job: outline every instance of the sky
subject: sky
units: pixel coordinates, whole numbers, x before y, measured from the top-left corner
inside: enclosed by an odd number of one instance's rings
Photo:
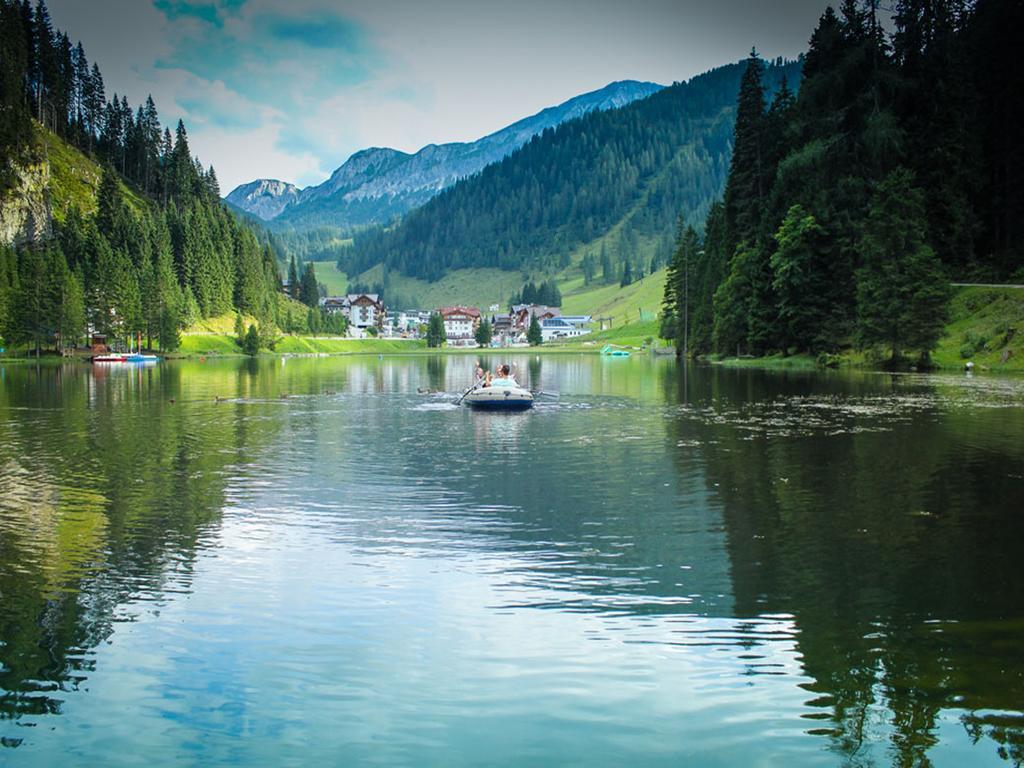
[[[537,111],[617,80],[631,79],[670,84],[747,55],[753,45],[765,57],[794,57],[805,50],[811,31],[827,3],[823,0],[713,0],[308,0],[48,0],[54,25],[83,43],[88,59],[101,67],[108,96],[125,94],[134,108],[152,93],[164,125],[184,118],[192,149],[206,165],[214,164],[223,193],[256,178],[274,178],[305,186],[323,181],[354,152],[370,146],[387,146],[412,153],[427,144],[475,140]]]

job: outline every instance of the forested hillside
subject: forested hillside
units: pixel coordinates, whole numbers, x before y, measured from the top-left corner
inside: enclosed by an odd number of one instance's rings
[[[895,33],[888,35],[876,17],[875,4],[846,0],[839,13],[827,9],[811,37],[798,96],[767,97],[769,78],[760,59],[750,57],[739,93],[733,156],[723,200],[712,208],[705,223],[703,248],[695,231],[682,231],[667,283],[662,334],[690,352],[829,352],[851,345],[883,351],[895,360],[912,351],[925,360],[939,339],[947,313],[950,277],[990,281],[1024,276],[1024,172],[1012,116],[1020,114],[1024,97],[1024,73],[1008,31],[1024,23],[1024,5],[1016,1],[900,0],[894,7]]]
[[[374,230],[357,235],[350,255],[342,256],[342,268],[355,275],[378,263],[412,276],[436,280],[449,270],[468,267],[539,270],[567,266],[571,250],[602,235],[618,223],[628,220],[626,238],[671,235],[681,210],[691,222],[701,222],[712,200],[721,194],[728,168],[736,91],[744,68],[739,64],[719,68],[614,111],[592,113],[542,133],[512,155],[448,189],[389,230]],[[785,77],[793,84],[799,77],[800,63],[777,63],[768,68],[766,79],[774,89]]]
[[[5,206],[18,206],[19,182],[33,167],[48,169],[40,177],[51,179],[44,193],[54,226],[15,234],[12,243],[0,244],[0,338],[33,346],[62,348],[80,344],[87,326],[114,339],[132,338],[136,333],[168,350],[177,347],[179,329],[195,320],[236,309],[260,318],[261,333],[272,334],[278,310],[279,275],[273,250],[222,206],[213,168],[204,169],[190,151],[185,127],[180,121],[174,134],[161,126],[152,98],[133,112],[124,98],[106,99],[103,78],[95,62],[90,67],[81,44],[73,45],[67,34],[53,29],[45,6],[0,0],[0,45],[3,63],[0,96],[0,196]],[[61,176],[58,162],[74,166]],[[127,189],[134,204],[125,203]]]

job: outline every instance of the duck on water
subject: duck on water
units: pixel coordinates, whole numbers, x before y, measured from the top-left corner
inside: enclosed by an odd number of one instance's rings
[[[464,393],[460,400],[476,410],[519,411],[530,409],[533,405],[534,397],[530,391],[520,386],[512,374],[509,364],[502,364],[494,376],[478,367],[476,384]]]

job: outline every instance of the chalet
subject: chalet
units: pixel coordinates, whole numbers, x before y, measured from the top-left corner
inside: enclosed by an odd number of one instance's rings
[[[511,309],[512,330],[525,332],[528,328],[532,317],[537,317],[539,323],[547,319],[561,316],[561,310],[557,307],[551,307],[543,305],[532,305],[520,304],[518,305],[513,305]]]
[[[443,320],[446,337],[449,342],[473,339],[481,320],[481,314],[478,309],[470,307],[456,306],[439,308],[438,312]]]

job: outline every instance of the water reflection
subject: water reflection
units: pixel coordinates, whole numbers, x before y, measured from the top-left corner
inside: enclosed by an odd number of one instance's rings
[[[72,747],[87,762],[138,730],[172,750],[195,743],[190,760],[214,764],[288,757],[301,744],[306,759],[461,764],[569,761],[745,764],[764,752],[786,764],[927,765],[936,754],[951,762],[1022,761],[1022,579],[1014,563],[1024,523],[1015,512],[1024,491],[1021,386],[1005,380],[781,374],[676,366],[675,361],[525,356],[513,359],[528,385],[552,393],[527,414],[491,415],[454,407],[453,398],[473,380],[474,356],[190,362],[146,368],[0,367],[0,717],[0,738],[42,762]],[[129,699],[140,712],[119,722],[111,713]],[[49,719],[68,724],[53,734],[38,727]]]
[[[692,370],[681,376],[665,374],[666,393],[683,407],[670,432],[682,466],[697,453],[724,511],[737,613],[792,612],[805,669],[814,679],[806,717],[818,723],[810,732],[824,735],[854,764],[931,765],[928,753],[941,739],[945,711],[957,718],[973,740],[992,739],[999,756],[1018,765],[1024,760],[1024,649],[1022,645],[1024,585],[1015,553],[1024,533],[1018,505],[1024,496],[1024,438],[1019,417],[1020,384],[1003,380],[964,383],[948,377],[834,378]]]

